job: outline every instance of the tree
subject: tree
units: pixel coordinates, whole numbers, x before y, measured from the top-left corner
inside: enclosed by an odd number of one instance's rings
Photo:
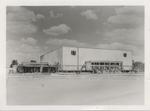
[[[16,60],[12,60],[12,62],[10,66],[12,69],[13,65],[18,65],[18,61]]]
[[[144,63],[137,61],[133,63],[133,70],[137,71],[138,72],[144,72]]]

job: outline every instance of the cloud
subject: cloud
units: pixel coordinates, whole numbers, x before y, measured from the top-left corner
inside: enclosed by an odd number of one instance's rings
[[[33,11],[31,11],[23,7],[15,6],[9,6],[11,7],[7,7],[7,20],[10,21],[14,21],[23,22],[21,21],[25,22],[26,21],[27,22],[36,21],[36,16]]]
[[[99,44],[95,47],[107,49],[112,49],[125,50],[133,51],[137,49],[135,46],[127,44],[123,44],[118,42],[112,42],[114,43],[106,44]]]
[[[133,51],[133,55],[135,60],[143,61],[144,63],[144,7],[137,6],[131,6],[127,7],[123,7],[117,8],[115,10],[116,14],[112,16],[110,16],[107,20],[107,25],[111,27],[112,28],[111,30],[104,33],[104,37],[103,38],[106,43],[111,42],[111,44],[103,44],[98,46],[102,47],[106,47],[115,49],[124,49],[131,50]]]
[[[76,40],[64,39],[48,39],[50,40],[46,41],[46,44],[51,45],[64,46],[70,46],[83,47],[87,46],[89,45],[83,42],[80,42]]]
[[[35,38],[29,37],[27,38],[22,38],[21,41],[23,43],[32,45],[36,45],[37,41],[38,40],[33,39]]]
[[[53,26],[48,29],[45,29],[42,31],[48,35],[51,35],[56,36],[66,34],[71,30],[71,28],[65,24],[61,24],[57,26]]]
[[[7,7],[7,31],[8,33],[17,34],[26,34],[35,33],[37,31],[37,27],[31,23],[34,21],[36,21],[36,17],[34,13],[31,11],[30,11],[23,7]]]
[[[44,19],[44,16],[41,14],[37,14],[37,16],[34,12],[23,7],[15,6],[10,6],[8,7],[7,8],[7,32],[13,34],[28,34],[35,33],[37,30],[37,26],[33,24],[33,22],[37,22],[37,20],[42,19]]]
[[[125,25],[123,24],[128,25],[134,27],[139,25],[143,23],[143,18],[135,16],[136,15],[115,15],[117,16],[113,16],[109,17],[108,22],[111,23],[121,25]]]
[[[37,31],[37,27],[29,22],[21,22],[17,21],[19,22],[15,21],[8,21],[7,24],[7,33],[14,34],[28,34],[35,33]]]
[[[144,12],[143,14],[144,8],[143,6],[139,7],[141,6],[127,6],[129,7],[125,6],[127,7],[116,8],[116,10],[115,10],[117,14],[121,14],[124,15],[122,14],[126,15],[130,15],[143,16]]]
[[[97,20],[98,18],[98,17],[94,11],[90,10],[85,10],[87,11],[84,11],[80,13],[81,15],[86,17],[86,19],[93,20]]]
[[[7,8],[7,20],[10,21],[19,21],[22,22],[22,21],[26,22],[24,21],[29,22],[34,22],[38,20],[36,19],[40,19],[43,18],[41,19],[45,18],[45,16],[41,14],[35,14],[34,12],[23,7],[17,6],[10,6],[8,7]]]
[[[53,18],[58,18],[63,16],[63,14],[61,13],[57,13],[55,14],[52,10],[48,13],[50,13],[50,17]]]
[[[17,51],[19,52],[30,53],[30,54],[33,53],[31,54],[35,53],[39,53],[40,52],[40,48],[38,46],[34,46],[29,44],[22,43],[24,44],[21,44]]]
[[[109,32],[105,33],[105,38],[103,38],[107,41],[116,42],[120,42],[125,44],[129,44],[141,46],[144,46],[144,33],[143,28],[128,29],[123,28],[121,29],[115,29]]]
[[[144,26],[144,8],[142,7],[122,7],[120,8],[116,8],[116,15],[110,16],[107,21],[109,23],[113,25],[117,25],[120,26],[125,27],[125,26],[129,28],[133,28],[137,27]]]
[[[41,14],[37,14],[36,17],[38,19],[44,19],[45,17],[45,16]]]
[[[30,37],[28,38],[23,38],[20,40],[7,40],[6,44],[7,42],[7,51],[14,52],[19,52],[22,53],[20,52],[32,53],[33,51],[33,53],[41,51],[40,50],[40,49],[37,45],[37,40],[34,39]]]

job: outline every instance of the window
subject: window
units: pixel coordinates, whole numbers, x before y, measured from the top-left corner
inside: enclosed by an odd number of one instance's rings
[[[111,63],[111,65],[115,65],[115,63]]]
[[[116,63],[116,65],[119,65],[119,63]]]
[[[126,57],[127,57],[127,53],[124,53],[123,56]]]
[[[71,54],[72,55],[76,55],[76,51],[73,51],[72,49]]]
[[[105,65],[109,65],[110,64],[106,62]]]
[[[100,65],[104,65],[104,63],[100,63]]]

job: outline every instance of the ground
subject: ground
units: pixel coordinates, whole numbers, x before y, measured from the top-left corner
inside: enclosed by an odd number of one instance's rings
[[[141,73],[141,75],[123,74],[89,74],[84,73],[82,74],[66,74],[60,73],[58,74],[50,74],[52,75],[46,74],[43,75],[39,74],[14,74],[8,75],[7,80],[7,104],[10,105],[137,105],[144,104],[144,77]]]

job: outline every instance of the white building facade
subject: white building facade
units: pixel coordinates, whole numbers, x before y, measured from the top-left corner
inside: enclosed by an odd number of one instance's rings
[[[47,62],[51,65],[60,64],[61,68],[61,70],[67,71],[72,70],[80,70],[83,65],[88,61],[98,61],[98,62],[102,61],[106,61],[117,62],[117,61],[122,63],[122,66],[124,70],[130,70],[132,67],[132,53],[130,51],[120,50],[110,50],[94,48],[86,48],[68,47],[62,47],[60,48],[55,50],[44,54],[40,56],[40,61],[43,62]]]

